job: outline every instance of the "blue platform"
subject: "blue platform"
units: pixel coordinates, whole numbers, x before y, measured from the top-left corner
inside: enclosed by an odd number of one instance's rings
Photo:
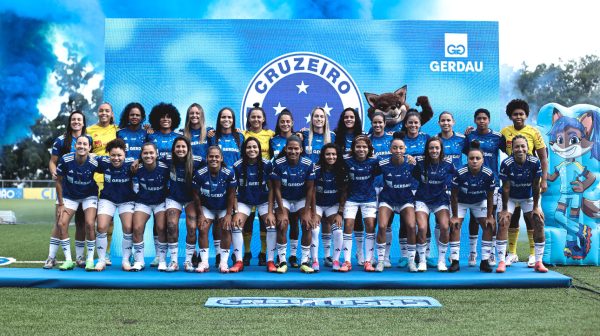
[[[423,273],[410,273],[405,269],[395,268],[387,269],[381,273],[367,273],[357,266],[349,273],[335,273],[326,267],[318,274],[303,274],[297,269],[290,268],[286,274],[272,274],[266,272],[266,268],[255,266],[246,267],[242,273],[220,274],[214,266],[209,273],[186,273],[182,271],[171,273],[162,273],[153,268],[148,268],[141,272],[125,272],[120,269],[120,261],[102,272],[86,272],[82,269],[76,269],[71,271],[47,270],[40,268],[0,268],[0,287],[72,288],[155,289],[212,288],[293,289],[408,289],[431,288],[443,289],[458,288],[462,289],[475,288],[546,288],[567,287],[571,286],[571,278],[553,271],[543,274],[535,272],[524,263],[519,263],[508,268],[505,274],[479,272],[478,267],[461,266],[461,270],[456,273],[440,273],[433,269]]]

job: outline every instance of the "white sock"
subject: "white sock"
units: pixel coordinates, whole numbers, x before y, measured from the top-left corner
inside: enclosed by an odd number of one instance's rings
[[[49,251],[48,258],[51,259],[56,259],[56,255],[59,247],[60,247],[61,243],[61,240],[57,238],[52,237],[50,238]]]
[[[266,237],[267,260],[268,261],[274,261],[274,255],[277,249],[276,236],[277,235],[276,230],[274,227],[267,227],[266,230],[267,230]]]
[[[400,245],[401,257],[405,258],[408,257],[407,251],[408,241],[407,243],[407,238],[400,238],[399,241]]]
[[[438,241],[438,263],[441,262],[446,262],[446,256],[448,245],[447,243],[443,243]]]
[[[409,264],[410,262],[414,263],[415,262],[416,250],[416,245],[414,244],[407,244],[406,253],[408,260]]]
[[[134,259],[135,262],[139,262],[143,264],[144,264],[144,243],[143,241],[139,243],[133,243]]]
[[[378,260],[377,258],[378,263],[384,262],[385,258],[386,247],[386,243],[377,243],[377,252]]]
[[[482,260],[489,260],[489,259],[491,252],[492,247],[492,243],[493,242],[489,241],[482,240],[481,249],[482,256]]]
[[[185,256],[185,262],[191,262],[195,251],[195,244],[190,244],[186,243]]]
[[[230,249],[225,248],[221,248],[220,255],[221,256],[220,261],[220,266],[223,266],[228,267],[228,261],[230,254]],[[238,259],[236,260],[240,260],[242,259]]]
[[[343,234],[343,240],[342,249],[345,261],[351,262],[352,242],[352,234]]]
[[[167,243],[158,242],[158,253],[159,261],[162,262],[166,262]]]
[[[62,248],[65,257],[65,261],[72,261],[71,250],[70,242],[70,238],[66,238],[68,239],[60,240],[60,244]]]
[[[311,251],[311,247],[309,246],[301,246],[301,264],[306,263],[308,262],[310,255]]]
[[[494,255],[496,254],[496,237],[495,234],[492,238],[492,247],[491,254]]]
[[[237,228],[236,228],[232,230],[232,234],[233,252],[236,258],[236,261],[242,261],[243,259],[243,252],[244,246],[242,230]]]
[[[374,249],[375,241],[375,233],[366,233],[365,248],[366,249],[365,260],[366,261],[372,262],[373,260]]]
[[[540,243],[535,243],[534,248],[535,256],[535,260],[536,262],[540,261],[540,263],[543,259],[545,244],[544,242]]]
[[[356,246],[356,254],[359,256],[363,256],[364,259],[364,236],[365,232],[363,231],[355,231],[354,234],[356,241],[357,245]]]
[[[94,259],[95,244],[95,240],[86,240],[87,259],[87,261],[93,261]]]
[[[297,257],[298,241],[299,240],[296,240],[290,239],[290,256],[293,256]]]
[[[390,255],[392,242],[393,238],[393,234],[391,226],[391,222],[390,224],[386,229],[386,238],[384,259],[385,261],[389,261],[390,259]]]
[[[99,261],[105,261],[107,245],[107,233],[101,233],[97,232],[96,235],[96,247]]]
[[[427,244],[417,244],[416,249],[420,259],[420,263],[422,263],[426,261],[426,254]]]
[[[277,243],[277,250],[280,264],[282,262],[287,262],[287,255],[286,257],[287,251],[287,244],[281,244]]]
[[[426,258],[428,258],[430,257],[431,247],[431,238],[426,238],[426,250],[425,254]]]
[[[469,249],[470,253],[477,253],[477,249],[478,235],[469,235]]]
[[[311,240],[311,244],[310,248],[311,256],[313,262],[318,262],[319,245],[320,227],[318,226],[312,230]]]
[[[342,229],[336,226],[332,226],[333,246],[333,254],[332,259],[335,260],[339,261],[341,252],[343,247],[343,233]]]
[[[178,262],[178,243],[176,242],[174,243],[168,243],[168,249],[170,257],[170,261],[173,262],[173,261]]]
[[[132,253],[132,248],[133,244],[132,239],[132,234],[129,234],[123,233],[122,242],[122,250],[123,260],[128,261]]]
[[[203,263],[204,263],[208,264],[209,252],[209,248],[200,248],[199,251],[199,255]]]
[[[451,241],[450,243],[449,241],[450,249],[450,254],[451,252],[450,259],[453,260],[457,260],[457,262],[460,258],[460,242],[455,242]]]
[[[79,260],[79,259],[83,259],[85,251],[85,241],[75,240],[76,259]]]
[[[215,249],[215,255],[220,255],[221,249],[221,247],[220,240],[214,240],[213,243],[213,245]]]
[[[332,234],[330,233],[323,233],[322,235],[322,239],[324,251],[324,254],[325,258],[330,257],[331,257],[331,250]]]
[[[497,254],[500,262],[505,262],[505,257],[506,259],[505,253],[506,255],[507,240],[497,240],[496,243]]]

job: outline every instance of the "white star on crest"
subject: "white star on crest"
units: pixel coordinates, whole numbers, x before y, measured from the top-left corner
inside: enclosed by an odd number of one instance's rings
[[[309,122],[310,124],[311,117],[311,113],[310,113],[305,117],[307,125]]]
[[[303,80],[300,85],[295,85],[297,86],[299,91],[298,90],[298,94],[302,93],[302,92],[306,94],[307,94],[307,90],[306,89],[310,86],[305,84],[304,84]]]
[[[277,115],[281,113],[285,108],[286,110],[286,107],[285,106],[281,106],[281,104],[279,101],[277,106],[273,107],[275,110],[275,115]]]
[[[326,102],[323,108],[323,109],[328,116],[330,116],[330,111],[332,110],[331,106],[330,108]]]

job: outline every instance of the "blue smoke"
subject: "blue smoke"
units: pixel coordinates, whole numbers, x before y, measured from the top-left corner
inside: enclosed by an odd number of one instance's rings
[[[0,52],[0,107],[0,145],[12,144],[17,142],[30,134],[30,127],[34,125],[39,115],[36,105],[39,98],[43,92],[47,77],[53,67],[56,60],[51,47],[47,41],[45,35],[48,29],[48,23],[35,19],[27,19],[18,17],[11,13],[0,13],[0,39],[5,47]]]

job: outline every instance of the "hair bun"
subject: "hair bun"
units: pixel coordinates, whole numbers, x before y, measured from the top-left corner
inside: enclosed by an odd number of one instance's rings
[[[258,108],[260,107],[260,103],[256,102],[253,104],[253,107]]]
[[[399,139],[404,140],[404,139],[406,135],[407,134],[403,131],[397,131],[393,133],[393,139]]]
[[[476,149],[480,149],[480,142],[477,140],[472,140],[470,144],[470,148]]]

